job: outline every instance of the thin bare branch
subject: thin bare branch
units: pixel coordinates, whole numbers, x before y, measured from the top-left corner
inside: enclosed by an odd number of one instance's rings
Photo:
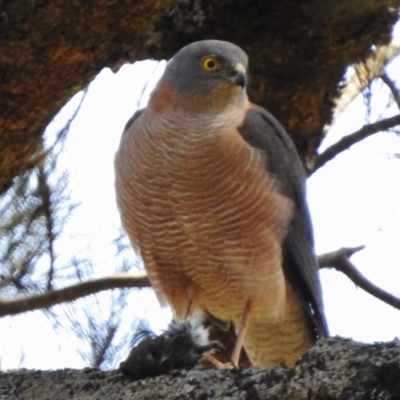
[[[47,277],[47,282],[46,286],[47,290],[53,289],[53,283],[55,264],[55,260],[56,258],[54,248],[54,243],[56,238],[55,229],[55,217],[53,212],[53,208],[52,197],[53,194],[48,181],[48,176],[43,165],[39,165],[37,174],[38,178],[38,191],[42,200],[42,204],[43,214],[45,220],[44,224],[47,234],[47,247],[50,263],[48,272]]]
[[[63,127],[56,133],[56,138],[52,144],[48,148],[38,152],[34,154],[32,158],[29,161],[27,165],[27,170],[30,170],[42,164],[47,157],[55,150],[55,146],[59,143],[63,141],[68,133],[72,123],[76,118],[82,107],[88,92],[88,87],[87,87],[81,91],[82,93],[79,103],[72,114],[67,120]]]
[[[60,303],[73,301],[79,298],[106,290],[121,288],[146,288],[150,287],[150,283],[146,275],[138,275],[134,276],[127,274],[120,274],[107,277],[88,281],[69,286],[65,288],[23,298],[19,299],[5,300],[0,300],[0,317],[31,311],[39,309],[47,308]]]
[[[331,268],[340,260],[344,257],[346,258],[350,258],[353,254],[362,250],[366,247],[364,246],[357,246],[359,247],[349,248],[341,248],[332,252],[326,253],[318,256],[317,258],[320,269],[325,268]]]
[[[374,123],[363,126],[361,129],[355,132],[344,137],[336,143],[331,146],[318,156],[316,157],[313,168],[308,174],[311,175],[320,168],[339,154],[344,151],[349,149],[353,145],[370,136],[376,133],[387,130],[400,124],[400,113],[399,115],[381,120]]]
[[[116,275],[76,284],[62,289],[47,292],[43,294],[30,296],[21,299],[5,300],[0,301],[0,317],[46,308],[65,302],[70,302],[91,294],[97,293],[101,291],[121,288],[147,288],[151,287],[148,277],[144,274],[134,276],[124,273]],[[378,287],[365,278],[356,268],[349,259],[353,254],[363,249],[363,246],[352,248],[342,248],[338,250],[318,256],[318,261],[320,268],[334,268],[347,276],[358,286],[375,297],[388,304],[400,310],[400,299]]]
[[[362,250],[365,246],[361,246],[354,248],[342,248],[333,252],[322,255],[318,257],[320,268],[333,268],[343,273],[353,282],[359,287],[380,300],[400,310],[400,299],[396,297],[375,285],[360,273],[349,258],[356,252]]]
[[[380,77],[380,78],[386,85],[390,90],[392,94],[393,98],[397,105],[400,110],[400,89],[398,88],[397,87],[391,78],[384,72]]]

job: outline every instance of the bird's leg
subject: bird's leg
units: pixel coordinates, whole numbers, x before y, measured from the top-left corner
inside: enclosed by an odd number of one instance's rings
[[[184,316],[184,320],[187,321],[189,317],[189,316],[193,314],[193,310],[194,306],[193,296],[190,296],[186,309]]]
[[[238,331],[238,333],[234,348],[232,355],[231,360],[235,367],[239,367],[239,361],[240,355],[247,329],[248,319],[248,318],[250,314],[251,307],[250,306],[250,301],[248,301],[245,306],[245,307],[240,325]]]
[[[208,362],[209,363],[216,368],[221,369],[233,369],[236,367],[231,363],[224,363],[218,360],[212,353],[213,352],[207,352],[202,355],[199,361],[204,364],[204,363]]]

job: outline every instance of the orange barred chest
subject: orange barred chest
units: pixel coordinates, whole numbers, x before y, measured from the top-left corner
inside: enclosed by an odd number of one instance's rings
[[[236,319],[234,314],[242,311],[241,304],[245,298],[255,297],[265,290],[270,290],[273,296],[274,288],[268,286],[274,275],[281,277],[280,262],[280,242],[285,233],[291,214],[291,202],[278,193],[275,183],[263,170],[258,153],[244,142],[237,131],[198,135],[160,135],[157,141],[143,129],[138,129],[121,147],[118,164],[122,180],[117,190],[124,225],[134,243],[139,247],[151,280],[160,298],[170,301],[178,315],[185,316],[189,302],[195,308],[205,309],[222,319]]]

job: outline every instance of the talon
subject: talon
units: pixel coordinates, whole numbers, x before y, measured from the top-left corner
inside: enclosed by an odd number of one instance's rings
[[[229,363],[224,363],[220,361],[210,352],[206,353],[204,353],[199,360],[201,364],[205,363],[205,364],[209,363],[216,368],[221,369],[229,369],[229,370],[233,369],[237,369],[237,368],[231,360]]]

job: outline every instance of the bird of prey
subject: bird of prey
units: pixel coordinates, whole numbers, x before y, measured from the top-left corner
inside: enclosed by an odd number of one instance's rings
[[[233,364],[239,365],[240,351],[244,349],[251,363],[256,366],[291,366],[317,339],[328,335],[323,309],[317,264],[313,249],[313,236],[305,192],[305,179],[301,164],[293,143],[279,122],[266,110],[249,102],[246,92],[248,61],[247,55],[240,47],[225,41],[205,40],[186,45],[170,60],[163,75],[152,93],[147,107],[135,113],[126,125],[115,161],[117,201],[123,225],[135,250],[140,253],[152,285],[161,303],[169,303],[177,319],[189,320],[192,315],[201,313],[214,321],[233,324],[237,335],[232,357]]]

